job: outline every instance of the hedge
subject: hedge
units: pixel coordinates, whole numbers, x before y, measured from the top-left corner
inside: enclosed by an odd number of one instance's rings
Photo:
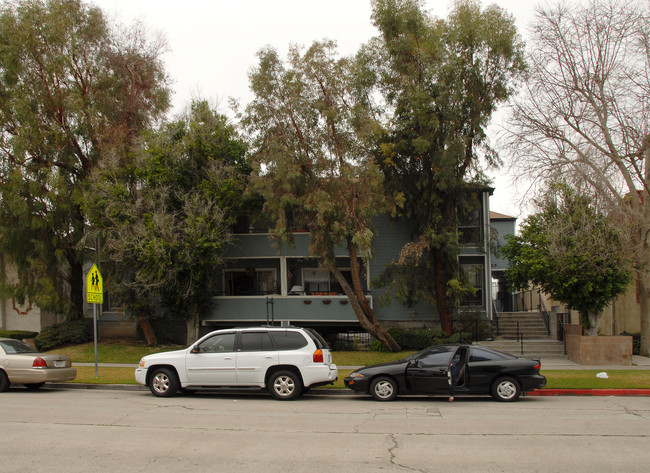
[[[25,331],[19,330],[0,330],[0,337],[5,338],[10,338],[18,340],[28,339],[35,338],[38,334],[38,332]]]
[[[87,343],[90,339],[86,323],[82,318],[78,320],[61,322],[45,328],[41,332],[35,339],[35,345],[39,351],[48,351],[65,345]]]

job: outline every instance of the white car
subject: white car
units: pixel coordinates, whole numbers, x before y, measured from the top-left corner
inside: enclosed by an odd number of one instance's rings
[[[298,397],[307,389],[332,383],[337,380],[338,372],[336,365],[332,363],[331,351],[323,338],[313,330],[295,327],[268,327],[264,326],[218,330],[206,335],[186,349],[149,355],[142,358],[134,373],[136,381],[149,387],[155,396],[173,396],[179,389],[194,390],[225,388],[266,388],[278,400],[290,400]]]

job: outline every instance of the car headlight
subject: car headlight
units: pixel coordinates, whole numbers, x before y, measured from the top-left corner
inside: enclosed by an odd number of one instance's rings
[[[145,360],[143,359],[141,359],[139,363],[139,367],[142,368],[146,367],[145,366]]]
[[[350,374],[350,378],[364,378],[366,377],[362,374],[358,372],[354,372]]]

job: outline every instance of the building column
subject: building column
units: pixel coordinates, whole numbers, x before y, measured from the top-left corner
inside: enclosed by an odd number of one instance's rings
[[[288,281],[287,260],[287,256],[280,256],[280,287],[282,296],[288,296],[288,287],[287,285]]]
[[[490,196],[490,192],[483,192],[483,222],[484,234],[485,262],[484,266],[485,292],[486,299],[485,303],[486,307],[486,313],[489,321],[493,319],[492,269],[492,258],[490,242],[491,231],[490,212],[489,200]]]

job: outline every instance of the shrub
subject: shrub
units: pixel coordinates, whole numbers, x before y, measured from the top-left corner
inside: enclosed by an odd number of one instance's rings
[[[48,351],[69,344],[79,344],[88,342],[90,338],[88,332],[85,320],[81,319],[77,320],[61,322],[45,328],[41,332],[35,339],[36,348],[40,351]]]
[[[38,332],[25,331],[17,330],[0,330],[0,337],[6,338],[10,338],[18,340],[28,339],[35,338],[38,334]]]
[[[370,348],[369,346],[370,351],[383,352],[389,351],[387,349],[381,341],[374,339],[370,344]]]
[[[399,327],[392,327],[387,330],[393,338],[400,346],[404,350],[421,350],[433,345],[439,345],[449,343],[459,343],[461,339],[466,340],[467,334],[454,333],[451,337],[447,337],[440,329],[406,329]],[[375,351],[388,351],[379,340],[374,340],[370,346],[370,350]]]

